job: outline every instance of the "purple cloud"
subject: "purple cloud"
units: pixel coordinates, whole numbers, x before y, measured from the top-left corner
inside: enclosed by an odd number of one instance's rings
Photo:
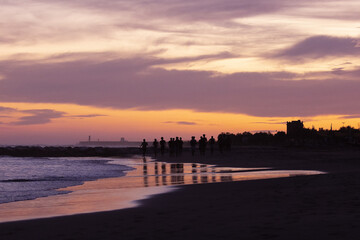
[[[253,134],[258,133],[273,133],[273,134],[277,132],[277,130],[254,130],[249,132]]]
[[[218,75],[213,72],[201,71],[183,71],[154,68],[152,64],[167,63],[162,59],[152,59],[134,58],[132,59],[120,59],[97,63],[90,60],[81,60],[57,63],[15,62],[0,62],[0,68],[4,77],[0,84],[0,101],[23,102],[66,103],[123,109],[155,110],[176,109],[191,109],[197,111],[242,113],[257,116],[281,117],[300,116],[310,116],[328,114],[352,115],[359,113],[360,105],[360,81],[354,80],[360,78],[360,70],[352,71],[343,71],[338,81],[337,74],[325,73],[333,77],[323,81],[307,80],[306,77],[313,79],[311,74],[319,75],[319,73],[310,73],[303,76],[287,72],[250,73],[239,73],[227,75]],[[301,81],[292,81],[301,77],[305,78]]]
[[[87,114],[83,115],[72,115],[68,117],[77,118],[88,118],[101,117],[106,116],[108,115],[98,114]]]
[[[285,0],[259,0],[255,2],[250,0],[234,1],[236,0],[209,0],[205,1],[199,0],[188,1],[174,0],[169,0],[147,1],[147,2],[135,0],[121,1],[105,0],[100,3],[94,0],[86,1],[76,0],[71,2],[57,1],[63,4],[68,4],[74,7],[75,6],[91,9],[96,9],[96,11],[116,12],[121,11],[134,12],[146,16],[150,15],[154,18],[166,18],[169,20],[178,18],[179,19],[191,21],[206,21],[221,20],[255,15],[272,12],[290,5],[290,4],[285,5]],[[295,3],[297,1],[291,0]]]
[[[96,114],[74,115],[68,115],[64,112],[62,112],[50,109],[39,109],[23,110],[13,109],[15,108],[1,107],[0,105],[0,112],[17,113],[26,114],[27,116],[20,117],[17,121],[9,123],[15,125],[25,125],[42,124],[49,123],[53,120],[51,119],[62,118],[90,118],[106,116],[108,115]],[[0,115],[1,118],[9,118],[12,116],[4,116]]]
[[[360,118],[360,114],[356,115],[351,115],[340,117],[340,119],[353,119]]]
[[[280,125],[281,124],[282,125],[287,123],[285,122],[277,121],[279,122],[253,122],[251,123],[260,124],[265,124],[276,125]]]
[[[4,107],[0,106],[0,112],[12,112],[17,111],[17,109],[6,107]]]
[[[22,113],[31,114],[28,116],[20,117],[18,121],[12,123],[12,124],[17,125],[26,125],[43,124],[51,122],[52,119],[61,118],[63,117],[65,113],[49,109],[36,109],[32,110],[25,110],[21,111]]]
[[[328,57],[349,56],[359,56],[360,52],[360,47],[358,47],[358,39],[350,38],[344,38],[328,36],[313,36],[302,41],[294,45],[287,49],[285,49],[271,57],[282,58],[289,60],[298,61],[315,59]]]
[[[218,35],[220,30],[212,30],[212,25],[226,28],[230,40],[234,38],[230,35],[239,35],[244,34],[244,28],[259,32],[264,26],[242,23],[233,20],[249,17],[281,13],[282,17],[289,14],[303,18],[324,18],[346,20],[356,20],[360,19],[354,0],[343,0],[341,5],[333,6],[333,0],[305,0],[301,1],[295,0],[201,0],[186,1],[180,0],[159,0],[155,1],[131,0],[102,0],[101,2],[94,0],[75,0],[71,1],[55,0],[19,0],[17,1],[2,1],[2,9],[0,10],[6,23],[1,25],[2,29],[2,36],[0,36],[0,43],[7,44],[32,44],[42,42],[58,42],[102,37],[106,39],[110,38],[117,38],[113,34],[120,30],[137,30],[142,29],[159,32],[182,33],[186,36],[194,39],[191,33],[206,33],[205,38],[211,32]],[[78,21],[87,17],[100,17],[100,21]],[[11,14],[17,7],[20,11],[26,7],[24,14]],[[205,23],[211,27],[204,29],[196,27],[198,23]],[[279,27],[275,26],[270,32],[275,32]],[[239,40],[234,40],[230,45],[234,45]],[[269,31],[269,26],[266,26],[266,31]]]
[[[162,123],[171,124],[186,125],[197,125],[197,123],[195,122],[181,121],[175,121],[177,122],[171,121],[167,121]]]
[[[334,9],[333,5],[326,5],[333,3],[333,0],[304,0],[300,2],[296,0],[259,0],[255,1],[251,0],[209,0],[205,1],[201,0],[186,1],[178,0],[161,0],[153,1],[125,0],[121,1],[107,0],[100,1],[93,0],[81,1],[83,0],[63,1],[56,0],[57,4],[65,4],[73,8],[77,7],[89,9],[99,12],[113,13],[117,14],[122,11],[131,12],[136,16],[147,17],[154,19],[167,19],[167,21],[171,21],[175,19],[179,19],[186,22],[202,21],[211,22],[217,22],[221,21],[226,22],[235,18],[239,18],[264,14],[276,13],[282,10],[287,11],[292,9],[303,8],[308,5],[314,7],[314,3],[322,3],[321,7],[326,9],[317,13],[311,12],[307,14],[320,18],[360,19],[355,9],[347,8],[336,8],[336,15],[331,11],[325,11],[329,8]],[[353,0],[344,0],[343,5],[354,2]],[[307,11],[298,11],[302,17]],[[41,0],[46,3],[49,1]]]

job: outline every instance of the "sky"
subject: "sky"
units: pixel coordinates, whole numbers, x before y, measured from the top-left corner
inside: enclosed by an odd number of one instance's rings
[[[356,128],[360,127],[360,1],[356,0],[186,0],[50,0],[0,0],[0,145],[49,144],[75,144],[91,135],[92,139],[118,141],[122,137],[131,141],[156,138],[181,136],[185,139],[205,133],[209,136],[225,132],[285,131],[287,121],[302,119],[306,127],[325,128],[338,128],[349,125]]]

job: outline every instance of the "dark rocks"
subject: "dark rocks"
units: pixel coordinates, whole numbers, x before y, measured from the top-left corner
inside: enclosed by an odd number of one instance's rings
[[[0,156],[26,157],[86,157],[91,156],[108,157],[121,156],[121,157],[139,154],[139,148],[121,148],[99,147],[79,147],[47,146],[44,147],[40,146],[7,146],[5,147],[0,147]]]

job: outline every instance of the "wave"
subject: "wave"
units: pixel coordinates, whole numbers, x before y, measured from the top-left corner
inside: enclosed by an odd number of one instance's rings
[[[90,157],[84,158],[78,158],[74,157],[68,158],[36,158],[6,157],[0,157],[0,204],[2,203],[27,200],[65,193],[57,190],[58,189],[82,184],[86,181],[92,181],[103,178],[116,177],[124,176],[126,171],[133,169],[119,161],[119,159]]]

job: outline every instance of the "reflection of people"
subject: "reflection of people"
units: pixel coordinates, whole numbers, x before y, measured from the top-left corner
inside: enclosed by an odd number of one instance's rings
[[[196,148],[197,141],[195,140],[195,136],[192,136],[190,142],[192,156],[194,156]]]
[[[208,176],[201,176],[201,182],[204,183],[208,183]]]
[[[145,156],[147,148],[148,143],[147,143],[145,139],[143,139],[143,141],[140,146],[140,147],[142,150],[143,156]]]
[[[148,178],[148,173],[147,162],[145,157],[143,157],[143,173],[144,183],[144,187],[149,187]]]
[[[155,175],[158,175],[158,164],[156,161],[154,167],[155,171]]]
[[[158,144],[159,144],[157,140],[158,139],[154,139],[153,143],[153,147],[155,158],[157,156]]]
[[[163,137],[161,137],[160,144],[160,149],[161,155],[164,155],[166,142]]]
[[[159,174],[158,169],[158,164],[156,161],[154,166],[155,172],[155,180],[156,186],[159,186],[159,175],[158,172]]]
[[[192,164],[192,173],[196,173],[197,172],[196,167],[197,169],[197,164]]]

